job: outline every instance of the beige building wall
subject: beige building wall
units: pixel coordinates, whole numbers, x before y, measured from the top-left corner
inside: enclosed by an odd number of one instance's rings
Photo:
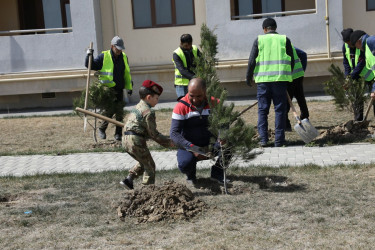
[[[129,58],[130,66],[141,66],[162,65],[169,64],[173,66],[171,59],[174,50],[179,46],[180,40],[180,36],[184,33],[190,33],[193,37],[193,43],[199,45],[200,43],[200,29],[201,25],[206,19],[205,0],[195,0],[195,25],[171,27],[165,28],[155,28],[133,29],[133,18],[131,0],[100,0],[101,7],[103,38],[103,45],[104,49],[108,49],[112,38],[115,34],[115,27],[117,27],[117,34],[124,39],[126,49],[125,51]],[[116,6],[113,14],[112,2]],[[114,24],[114,14],[117,20],[116,26]]]
[[[364,31],[370,35],[375,35],[375,26],[373,25],[375,18],[375,11],[366,11],[366,0],[355,1],[351,0],[343,0],[343,24],[344,28],[353,28],[354,31],[359,29]]]
[[[19,17],[18,10],[18,4],[17,0],[0,0],[0,7],[1,5],[0,12],[0,31],[18,30],[19,28],[19,20],[18,15]]]

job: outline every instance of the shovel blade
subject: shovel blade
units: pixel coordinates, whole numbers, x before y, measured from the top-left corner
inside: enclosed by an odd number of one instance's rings
[[[309,143],[315,138],[319,135],[319,133],[315,127],[311,125],[311,124],[308,119],[303,119],[302,121],[301,119],[301,124],[297,123],[294,127],[294,130],[299,134],[301,138],[305,143]]]

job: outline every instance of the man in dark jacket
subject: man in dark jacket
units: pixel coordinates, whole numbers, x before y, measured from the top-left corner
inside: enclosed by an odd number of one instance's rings
[[[188,90],[188,84],[191,79],[194,78],[195,73],[193,71],[196,66],[194,60],[200,56],[200,52],[196,45],[192,44],[193,40],[191,34],[183,34],[180,38],[180,46],[174,51],[172,60],[175,66],[175,84],[176,92],[178,99],[186,95]]]
[[[293,80],[291,84],[288,84],[287,90],[291,100],[295,97],[301,112],[300,117],[301,120],[309,118],[309,113],[304,93],[303,85],[304,73],[306,69],[307,65],[307,54],[303,51],[295,47],[294,48],[294,58],[295,62],[294,67],[292,74]],[[289,102],[287,102],[286,123],[285,131],[292,131],[291,124],[288,115],[290,108]]]
[[[265,147],[268,143],[268,117],[271,101],[273,102],[275,111],[275,147],[279,147],[285,145],[285,124],[287,100],[287,84],[292,81],[292,71],[294,67],[294,58],[292,46],[290,40],[284,35],[279,35],[276,31],[277,26],[276,21],[272,18],[268,18],[263,21],[262,27],[265,35],[259,35],[254,42],[249,59],[246,80],[247,85],[251,86],[253,75],[257,86],[258,112],[258,122],[257,127],[260,139],[260,145]]]
[[[363,51],[353,45],[350,40],[350,37],[353,32],[354,31],[350,28],[345,29],[341,32],[344,43],[342,49],[344,60],[343,58],[343,63],[345,71],[345,77],[355,80],[360,79],[358,78],[363,77],[368,86],[370,92],[374,78],[374,73],[370,70],[366,68],[366,64],[365,51]],[[354,119],[356,121],[362,121],[363,117],[364,103],[363,102],[359,103],[353,103]],[[374,113],[375,115],[375,108]]]
[[[127,89],[130,96],[132,93],[132,81],[129,68],[128,59],[126,55],[123,51],[125,49],[123,40],[120,37],[116,36],[111,40],[111,50],[104,51],[100,54],[93,60],[91,69],[99,71],[99,80],[103,85],[108,87],[114,89],[116,96],[116,103],[123,102],[124,97],[123,89]],[[106,135],[105,131],[108,126],[108,122],[103,121],[99,128],[99,137],[102,139],[106,139]],[[121,141],[122,137],[122,127],[116,126],[115,136],[115,140]],[[88,49],[85,64],[87,68],[88,66],[89,55],[93,55],[93,50],[89,50]],[[108,111],[104,110],[103,115],[110,118],[114,115],[113,111]],[[116,114],[116,120],[122,122],[123,118],[120,114]]]

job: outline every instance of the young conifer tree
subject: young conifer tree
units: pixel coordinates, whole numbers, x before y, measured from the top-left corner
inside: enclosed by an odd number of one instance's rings
[[[369,91],[369,89],[365,81],[362,77],[357,80],[354,80],[349,77],[347,79],[339,67],[332,64],[328,70],[333,75],[329,80],[324,83],[324,89],[327,94],[333,96],[335,104],[338,109],[345,109],[352,113],[358,113],[363,106],[363,105],[369,98],[369,96],[365,94]]]
[[[125,111],[123,107],[125,106],[125,102],[123,101],[118,102],[117,100],[115,91],[111,88],[109,88],[100,83],[97,78],[92,80],[90,84],[88,98],[87,109],[92,110],[96,113],[99,113],[96,111],[105,111],[109,113],[114,113],[120,116],[125,117]],[[73,109],[76,115],[81,116],[78,112],[74,110],[78,107],[84,108],[86,90],[83,90],[80,97],[73,100]],[[88,123],[93,129],[93,135],[95,142],[97,142],[96,135],[96,131],[97,127],[96,124],[97,118],[93,118],[95,119],[94,125]]]
[[[217,58],[216,58],[218,42],[217,41],[217,37],[204,23],[201,27],[201,42],[200,46],[201,50],[201,57],[197,58],[195,62],[196,64],[195,74],[196,76],[205,80],[207,87],[207,96],[209,100],[212,97],[220,101],[209,102],[211,112],[209,118],[209,130],[214,136],[224,143],[219,152],[224,155],[231,153],[233,154],[232,160],[236,157],[248,158],[250,151],[255,147],[256,143],[253,139],[254,133],[253,127],[245,123],[243,119],[239,116],[239,112],[234,110],[234,103],[226,104],[227,95],[227,91],[221,84],[216,72]],[[229,162],[224,162],[224,175],[226,175],[226,170],[229,166]]]

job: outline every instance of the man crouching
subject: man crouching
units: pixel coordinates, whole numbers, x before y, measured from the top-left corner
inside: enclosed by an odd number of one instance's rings
[[[177,154],[178,168],[182,173],[186,174],[188,183],[192,184],[196,184],[196,167],[197,161],[206,159],[208,158],[199,153],[200,148],[207,147],[209,146],[212,135],[208,130],[209,124],[208,119],[210,112],[210,108],[206,94],[206,85],[203,79],[195,78],[190,80],[188,87],[188,92],[184,97],[179,100],[173,111],[170,133],[171,140],[179,147]],[[220,155],[215,164],[211,168],[211,179],[223,184],[224,175],[223,168],[221,165],[221,157]],[[229,155],[224,158],[230,159]]]

